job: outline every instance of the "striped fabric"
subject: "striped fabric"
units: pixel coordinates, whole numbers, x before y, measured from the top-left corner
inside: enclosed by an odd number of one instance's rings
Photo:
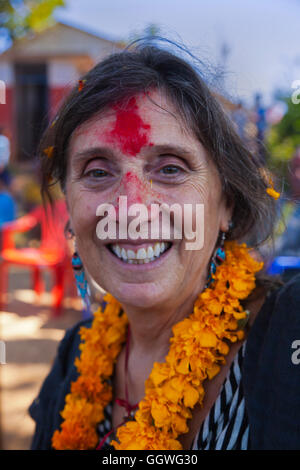
[[[202,425],[194,441],[192,448],[194,450],[244,450],[248,449],[249,443],[249,429],[241,378],[241,371],[245,350],[246,344],[245,341],[232,363],[220,393],[216,401]]]
[[[241,374],[242,364],[245,352],[246,342],[244,342],[232,364],[215,403],[203,423],[195,438],[191,450],[245,450],[249,448],[249,430],[248,421],[242,387]],[[105,419],[98,425],[99,439],[100,443],[111,430],[112,406],[110,403],[104,410]],[[109,443],[116,436],[112,432],[105,440],[101,449],[110,449]]]

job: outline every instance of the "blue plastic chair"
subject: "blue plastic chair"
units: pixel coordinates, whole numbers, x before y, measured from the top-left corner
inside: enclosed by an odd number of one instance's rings
[[[300,272],[300,257],[292,256],[279,256],[274,259],[270,265],[267,270],[268,274],[273,275],[281,275],[285,281],[289,279]]]
[[[16,205],[14,200],[12,196],[7,192],[0,192],[0,228],[4,223],[14,221],[16,217]]]

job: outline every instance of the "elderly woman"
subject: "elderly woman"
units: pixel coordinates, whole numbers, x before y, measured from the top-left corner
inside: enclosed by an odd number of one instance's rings
[[[79,287],[86,301],[89,292],[84,271],[106,292],[103,304],[90,320],[84,320],[68,331],[61,343],[53,367],[29,410],[37,425],[31,449],[195,449],[300,449],[300,368],[296,340],[300,340],[300,278],[296,277],[286,285],[268,281],[262,270],[258,247],[272,232],[276,202],[272,195],[276,194],[245,147],[219,104],[195,68],[179,57],[157,46],[141,42],[134,48],[113,54],[98,64],[84,76],[63,103],[55,120],[46,131],[40,146],[43,162],[43,193],[49,195],[49,181],[59,181],[65,196],[69,214],[69,230],[77,245],[73,260]],[[147,208],[140,225],[150,226],[154,219],[151,206],[170,208],[170,236],[163,234],[161,223],[158,236],[131,237],[129,229],[135,203]],[[116,235],[112,229],[106,239],[99,223],[106,218],[109,227],[115,221]],[[190,231],[200,238],[200,244],[187,248]],[[174,204],[181,209],[182,218],[178,221],[171,210]],[[245,241],[258,235],[255,249],[246,246]],[[120,228],[125,225],[127,236],[120,236]],[[106,214],[98,208],[109,207]]]

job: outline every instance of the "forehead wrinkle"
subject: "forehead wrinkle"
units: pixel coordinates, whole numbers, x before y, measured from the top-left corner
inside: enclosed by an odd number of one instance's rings
[[[183,109],[181,109],[179,103],[175,101],[173,97],[170,94],[168,88],[163,88],[155,87],[145,92],[145,97],[147,97],[148,101],[153,104],[162,111],[173,117],[174,119],[179,125],[182,135],[186,135],[190,136],[191,134],[189,127],[188,119],[184,116]],[[153,93],[159,94],[160,102],[162,104],[158,104],[153,98]],[[167,107],[161,106],[164,101]]]
[[[176,114],[160,105],[148,93],[143,96],[143,102],[145,98],[155,106],[157,111],[161,110],[162,114],[166,113],[174,118],[178,127],[178,132],[186,138],[193,140],[192,145],[185,141],[183,146],[179,144],[173,145],[163,143],[159,144],[155,143],[156,128],[152,128],[154,141],[151,142],[152,145],[147,144],[141,148],[139,153],[135,155],[135,159],[139,155],[143,158],[149,154],[149,158],[153,158],[153,154],[173,152],[182,154],[180,155],[191,159],[197,164],[202,159],[197,156],[200,154],[207,160],[207,156],[199,139],[192,133],[188,130],[184,121],[178,114],[177,105],[174,105],[169,97],[159,95],[162,103],[164,99],[167,105],[171,104],[171,108],[175,109]],[[98,134],[103,130],[103,134],[112,127],[115,120],[115,111],[110,107],[99,114],[92,116],[89,120],[84,122],[72,132],[72,137],[80,137],[86,133],[92,137]],[[114,160],[128,155],[123,155],[118,146],[111,142],[112,146],[108,147],[100,144],[98,151],[105,153],[109,160]],[[90,151],[90,149],[79,152],[83,154]],[[104,124],[102,119],[110,117]],[[70,144],[74,143],[71,140]],[[145,116],[148,114],[146,111]],[[89,124],[91,127],[87,127]]]
[[[197,157],[198,149],[185,145],[165,143],[161,143],[153,146],[145,146],[136,157],[149,162],[153,161],[156,157],[166,157],[169,155],[174,155],[180,158],[186,159],[199,164],[199,158]],[[71,156],[72,160],[72,164],[76,165],[89,158],[97,158],[106,160],[114,165],[120,160],[124,160],[125,156],[117,148],[103,145],[100,146],[88,147],[77,152]],[[206,152],[202,152],[204,157]]]

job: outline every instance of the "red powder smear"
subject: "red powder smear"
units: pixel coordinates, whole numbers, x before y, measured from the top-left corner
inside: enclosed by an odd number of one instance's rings
[[[142,204],[150,197],[152,199],[147,206],[150,215],[151,207],[151,203],[159,203],[159,201],[164,199],[160,193],[154,190],[147,184],[143,184],[136,174],[129,171],[124,176],[121,181],[119,188],[124,188],[121,191],[121,195],[127,195],[127,206],[128,208],[133,204],[137,203]],[[119,212],[120,197],[118,195],[116,205],[114,205],[117,215]]]
[[[121,109],[116,105],[112,108],[116,110],[116,120],[113,129],[105,134],[108,141],[115,143],[119,146],[123,153],[134,156],[138,154],[143,146],[148,145],[152,146],[153,144],[149,142],[149,136],[151,127],[142,120],[138,113],[138,108],[135,97],[131,97],[126,107]]]
[[[124,178],[124,185],[126,189],[127,196],[129,205],[130,204],[137,203],[142,203],[142,194],[145,193],[145,188],[139,178],[134,174],[130,172],[127,172]]]
[[[158,192],[152,189],[150,185],[149,186],[142,183],[138,176],[131,172],[127,172],[122,179],[121,184],[120,182],[120,187],[124,187],[125,191],[123,195],[127,195],[127,205],[130,205],[134,203],[141,203],[145,203],[145,196],[151,197],[155,199],[149,203],[149,208],[151,203],[156,202],[156,203],[162,199],[162,195]],[[119,195],[117,201],[117,207],[119,204]],[[144,202],[142,197],[144,195]]]

